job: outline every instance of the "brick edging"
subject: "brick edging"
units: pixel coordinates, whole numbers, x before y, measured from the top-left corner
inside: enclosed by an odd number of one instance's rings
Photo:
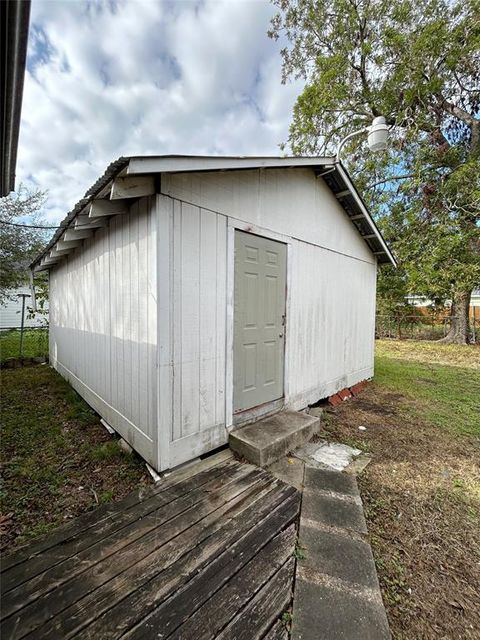
[[[369,382],[368,380],[363,380],[350,387],[345,388],[330,396],[327,401],[329,405],[334,407],[339,405],[344,401],[352,397],[359,395],[365,388]]]

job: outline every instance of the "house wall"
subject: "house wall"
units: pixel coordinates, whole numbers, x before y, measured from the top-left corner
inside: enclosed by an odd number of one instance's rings
[[[355,383],[373,376],[376,276],[376,266],[372,263],[354,259],[305,243],[293,241],[291,256],[291,289],[287,338],[287,348],[289,352],[288,396],[287,401],[292,408],[300,409]]]
[[[45,313],[35,313],[33,317],[28,317],[28,307],[32,305],[31,292],[29,286],[24,286],[16,289],[12,289],[7,292],[8,297],[3,304],[0,305],[0,329],[20,328],[21,324],[22,304],[22,299],[18,294],[25,294],[29,296],[25,302],[25,315],[24,326],[28,328],[46,326],[48,323],[48,303],[45,307]]]
[[[173,424],[169,442],[164,442],[163,451],[170,447],[176,464],[226,441],[225,425],[232,426],[233,330],[233,235],[236,227],[288,243],[287,288],[287,322],[285,376],[285,399],[288,407],[298,409],[373,375],[376,260],[326,185],[309,170],[296,169],[163,175],[159,209],[159,256],[165,256],[159,274],[161,306],[165,305],[158,322],[166,331],[159,337],[160,363],[165,384],[160,383],[160,408],[164,425]]]
[[[132,206],[129,213],[112,218],[108,227],[99,229],[80,249],[72,253],[58,266],[50,270],[50,360],[53,365],[104,419],[116,429],[153,466],[157,467],[157,324],[156,320],[157,290],[156,274],[157,246],[156,200],[144,198]]]
[[[372,253],[353,225],[335,197],[321,178],[316,178],[312,169],[286,169],[248,170],[241,171],[170,174],[162,175],[162,193],[196,205],[283,235],[371,263],[376,263]]]

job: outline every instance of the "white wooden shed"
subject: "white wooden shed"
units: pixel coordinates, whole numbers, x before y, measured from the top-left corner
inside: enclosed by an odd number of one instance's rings
[[[65,377],[86,401],[158,471],[166,470],[227,443],[229,430],[259,414],[288,408],[298,410],[373,375],[376,264],[395,261],[342,165],[329,158],[219,157],[159,156],[122,158],[113,163],[64,220],[61,227],[31,268],[50,270],[50,363]]]

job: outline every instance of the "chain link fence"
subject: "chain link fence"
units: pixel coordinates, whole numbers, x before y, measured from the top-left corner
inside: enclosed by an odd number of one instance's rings
[[[17,327],[13,328],[3,328],[0,332],[0,362],[3,363],[8,360],[14,358],[47,358],[49,349],[48,326],[30,327],[21,329]]]
[[[375,332],[376,338],[408,339],[419,340],[438,340],[446,336],[450,327],[451,317],[430,318],[426,316],[412,315],[399,317],[384,315],[377,315]],[[47,358],[49,350],[48,325],[36,327],[29,327],[23,329],[16,327],[0,329],[0,363],[12,358]],[[471,317],[470,322],[470,343],[480,343],[480,318]]]
[[[438,340],[446,336],[450,328],[451,321],[457,318],[450,316],[437,317],[417,314],[413,315],[398,316],[376,315],[376,328],[375,333],[377,338],[411,339],[416,340]],[[470,343],[480,342],[480,319],[473,316],[470,319]]]

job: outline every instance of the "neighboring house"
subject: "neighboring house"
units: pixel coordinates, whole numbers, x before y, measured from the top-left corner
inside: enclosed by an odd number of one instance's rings
[[[32,306],[30,287],[25,286],[8,291],[7,298],[0,306],[0,330],[7,329],[20,328],[21,324],[22,308],[22,294],[28,296],[25,300],[25,314],[24,327],[30,328],[33,327],[46,326],[48,323],[48,312],[45,314],[36,313],[30,318],[27,307]]]
[[[480,317],[480,314],[477,308],[480,307],[480,289],[473,289],[470,302],[470,316],[475,318]],[[423,296],[411,295],[406,297],[406,300],[408,303],[420,308],[432,307],[433,301]],[[449,309],[451,305],[451,301],[446,301],[445,307]]]
[[[373,375],[376,263],[395,263],[392,256],[342,165],[329,158],[238,158],[161,156],[123,158],[114,162],[69,214],[44,252],[31,264],[34,270],[49,269],[50,333],[50,362],[72,385],[157,471],[168,469],[226,443],[230,429],[263,413],[288,408],[298,410]]]

